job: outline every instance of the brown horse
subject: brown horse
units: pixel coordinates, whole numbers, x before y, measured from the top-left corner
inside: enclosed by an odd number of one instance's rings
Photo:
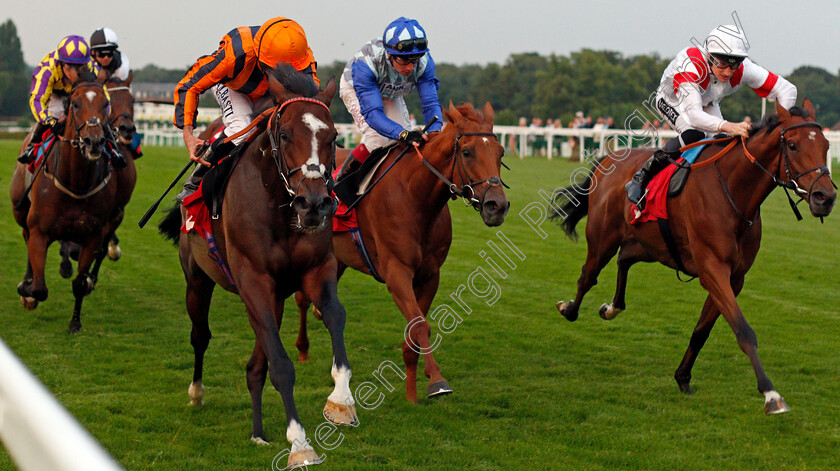
[[[334,207],[329,191],[330,173],[337,135],[328,107],[337,88],[332,79],[321,92],[311,79],[284,64],[274,71],[269,80],[271,92],[279,105],[272,110],[268,126],[242,153],[230,176],[219,219],[212,221],[213,234],[219,255],[229,269],[230,281],[208,253],[208,242],[194,231],[186,235],[178,230],[187,212],[174,208],[159,227],[168,237],[179,239],[180,259],[187,283],[187,309],[193,325],[191,339],[195,354],[194,376],[189,392],[193,405],[201,405],[204,393],[202,382],[204,354],[211,338],[207,317],[215,284],[239,295],[244,303],[256,338],[253,353],[247,365],[246,378],[252,401],[253,441],[265,443],[262,421],[262,394],[267,372],[273,385],[283,399],[287,421],[286,437],[292,445],[289,463],[318,462],[314,451],[308,443],[296,409],[293,393],[295,378],[294,366],[282,344],[278,332],[282,318],[284,299],[301,289],[315,300],[331,337],[333,350],[332,376],[336,387],[328,399],[323,415],[334,423],[348,425],[356,423],[354,402],[349,386],[351,371],[343,340],[346,312],[337,297],[337,264],[332,249],[332,215]]]
[[[109,102],[102,85],[92,81],[81,81],[74,84],[67,103],[67,115],[65,131],[51,151],[27,194],[26,167],[19,163],[14,170],[10,192],[15,220],[23,229],[23,236],[28,248],[28,260],[26,273],[18,289],[24,307],[30,310],[36,308],[38,303],[47,299],[48,290],[43,276],[48,246],[55,240],[73,241],[81,246],[77,275],[73,282],[75,301],[74,314],[69,326],[71,333],[81,329],[80,316],[83,298],[93,290],[95,283],[88,270],[102,249],[107,236],[113,233],[117,216],[122,210],[116,203],[119,183],[104,153],[105,135]],[[81,80],[93,80],[86,76]]]
[[[440,269],[446,258],[452,241],[451,219],[447,204],[450,197],[461,196],[480,213],[485,224],[492,227],[502,225],[510,205],[502,187],[500,172],[503,149],[493,132],[493,109],[487,102],[481,114],[469,104],[455,107],[450,103],[449,110],[443,113],[449,122],[440,133],[421,148],[422,159],[411,149],[357,206],[357,216],[363,238],[376,271],[384,281],[396,304],[411,327],[403,344],[403,356],[406,367],[406,399],[416,403],[416,372],[420,353],[425,357],[425,375],[431,379],[427,392],[429,397],[452,392],[432,354],[430,346],[430,325],[425,319],[439,285]],[[334,235],[334,247],[339,260],[339,278],[347,266],[370,275],[348,232]],[[310,302],[300,294],[297,298],[301,317],[301,326],[297,343],[302,359],[308,357],[308,340],[306,332],[306,315]],[[374,178],[378,178],[406,147],[399,145],[388,153]]]
[[[743,286],[745,275],[752,265],[760,247],[761,229],[760,206],[777,185],[791,189],[808,201],[812,216],[825,217],[831,212],[837,196],[826,166],[828,143],[818,123],[813,122],[814,106],[806,99],[802,109],[794,107],[789,111],[777,105],[778,115],[770,117],[750,132],[750,137],[711,165],[694,169],[681,194],[667,201],[670,227],[684,270],[698,276],[702,286],[709,293],[683,359],[674,376],[682,392],[690,394],[691,369],[717,318],[722,314],[734,332],[740,348],[750,359],[758,381],[758,390],[765,396],[765,413],[770,414],[788,412],[789,408],[770,382],[759,361],[756,335],[745,319],[736,299]],[[611,154],[601,161],[584,183],[564,189],[561,193],[568,201],[562,206],[563,226],[567,234],[574,237],[576,223],[588,214],[586,233],[588,251],[574,302],[559,302],[556,307],[570,321],[575,321],[582,298],[596,283],[598,274],[618,250],[618,277],[616,293],[611,304],[601,305],[600,316],[609,321],[625,308],[625,294],[628,270],[636,262],[658,262],[675,269],[678,265],[667,249],[656,223],[629,224],[633,214],[623,188],[634,172],[651,154],[651,150],[635,150],[626,155]],[[698,158],[698,167],[721,147],[709,146]]]
[[[110,105],[109,125],[118,145],[120,151],[126,158],[126,164],[124,168],[114,169],[114,173],[118,183],[116,202],[120,210],[116,217],[114,229],[118,227],[122,220],[124,214],[123,210],[131,198],[136,182],[136,167],[134,163],[134,156],[131,146],[136,130],[133,118],[134,112],[134,98],[129,87],[134,74],[130,73],[126,82],[114,77],[106,81],[105,85],[109,93]],[[61,260],[59,268],[60,275],[65,278],[72,276],[72,268],[70,257],[78,261],[79,246],[71,242],[62,242],[60,250]],[[119,240],[115,233],[108,237],[107,250],[98,256],[91,272],[91,277],[96,280],[105,253],[112,260],[117,261],[121,256],[122,252],[119,246]]]

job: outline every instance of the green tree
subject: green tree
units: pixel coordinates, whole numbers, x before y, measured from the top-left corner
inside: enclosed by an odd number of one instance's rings
[[[29,85],[26,72],[26,66],[23,59],[21,44],[14,24],[11,19],[0,25],[0,115],[9,116],[19,116],[26,113],[27,107]]]

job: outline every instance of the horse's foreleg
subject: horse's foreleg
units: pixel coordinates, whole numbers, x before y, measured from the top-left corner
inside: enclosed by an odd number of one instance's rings
[[[433,356],[431,348],[429,352],[424,354],[425,370],[425,375],[430,379],[427,391],[427,396],[432,397],[444,395],[452,393],[453,391],[449,384],[443,377],[440,371],[440,368]],[[434,274],[424,281],[415,285],[414,290],[419,306],[425,318],[431,306],[438,289],[440,276],[438,270]]]
[[[29,234],[27,245],[29,264],[27,275],[24,280],[18,287],[18,292],[24,299],[29,298],[37,302],[42,302],[46,300],[48,296],[48,291],[45,280],[45,268],[47,251],[50,241],[46,235],[36,230],[32,230]]]
[[[264,432],[262,420],[262,394],[264,387],[268,369],[267,359],[259,341],[255,338],[255,346],[251,357],[246,367],[246,382],[251,396],[252,408],[252,435],[251,440],[259,444],[268,444]],[[285,300],[280,299],[275,301],[275,329],[279,330],[282,320]]]
[[[240,291],[240,296],[246,307],[251,325],[255,333],[256,339],[268,359],[268,375],[273,386],[281,395],[286,413],[287,425],[286,438],[292,446],[288,464],[308,462],[314,464],[322,461],[309,443],[297,412],[293,394],[295,379],[295,372],[293,362],[288,356],[279,336],[275,314],[277,304],[274,280],[260,272],[242,256],[236,278]]]
[[[101,246],[95,242],[89,243],[80,250],[77,271],[77,275],[72,284],[75,301],[73,315],[69,324],[69,333],[77,333],[81,328],[81,323],[80,319],[82,303],[85,296],[92,292],[95,286],[95,282],[89,271],[96,258],[100,257],[101,253]]]
[[[758,389],[765,397],[765,413],[770,414],[788,412],[789,408],[781,396],[777,393],[762,366],[757,353],[757,336],[746,320],[735,298],[735,293],[730,282],[731,267],[713,257],[699,257],[695,256],[695,260],[701,260],[700,282],[708,292],[734,332],[740,348],[749,358],[757,378]]]
[[[333,354],[333,361],[331,369],[331,375],[335,384],[335,388],[328,398],[323,414],[326,419],[335,424],[357,426],[358,422],[354,398],[350,389],[351,367],[347,356],[344,338],[344,332],[346,321],[346,311],[337,296],[336,263],[332,257],[326,263],[304,275],[302,282],[302,288],[305,295],[311,299],[322,315],[322,320],[330,335]]]
[[[298,291],[295,295],[295,301],[299,311],[299,330],[296,342],[296,348],[298,349],[299,353],[298,361],[302,362],[309,359],[309,355],[308,353],[310,344],[309,342],[307,328],[307,314],[312,303],[308,296],[305,295],[302,291]]]
[[[674,375],[681,392],[688,394],[694,394],[690,385],[691,375],[691,371],[698,355],[705,343],[720,313],[711,296],[708,296],[703,307],[698,321],[691,336],[689,344],[685,354],[681,362]]]
[[[568,321],[574,321],[578,318],[579,308],[583,298],[593,286],[597,285],[597,278],[601,271],[617,252],[620,242],[620,232],[612,229],[607,236],[599,237],[590,236],[591,229],[587,225],[587,258],[578,281],[578,289],[574,301],[570,302],[561,301],[556,304],[558,310]],[[592,225],[592,220],[587,223]]]

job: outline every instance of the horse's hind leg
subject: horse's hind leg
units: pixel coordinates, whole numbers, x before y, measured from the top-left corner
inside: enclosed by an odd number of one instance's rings
[[[203,363],[206,350],[212,337],[208,321],[210,305],[215,284],[195,263],[191,256],[188,263],[184,266],[185,276],[187,281],[186,296],[186,306],[192,325],[190,340],[194,350],[194,375],[189,388],[190,406],[203,406],[204,388],[202,381],[203,375]]]
[[[299,319],[300,319],[298,336],[296,342],[296,348],[298,349],[299,353],[298,361],[302,362],[309,359],[309,355],[308,353],[310,344],[309,342],[307,328],[307,315],[312,302],[302,291],[298,291],[295,295],[295,301],[299,310]]]
[[[119,239],[115,233],[113,233],[108,243],[107,254],[108,258],[113,261],[118,261],[121,257],[122,253],[121,249],[119,245]]]
[[[599,233],[598,237],[590,236],[590,227],[587,226],[587,242],[588,246],[587,257],[577,284],[578,288],[574,301],[570,302],[561,301],[556,304],[558,310],[568,321],[575,321],[578,316],[580,303],[587,292],[597,284],[597,278],[600,272],[617,252],[620,242],[620,231],[616,230],[608,231],[604,234]],[[597,231],[592,230],[593,234]]]
[[[600,317],[605,320],[612,320],[621,312],[626,309],[625,296],[629,269],[634,264],[641,260],[644,250],[638,243],[631,242],[621,246],[618,254],[617,263],[617,277],[616,290],[611,304],[604,303],[600,308],[599,313]]]
[[[73,269],[72,264],[70,260],[70,242],[61,241],[60,246],[59,253],[61,257],[61,261],[59,267],[59,273],[61,277],[66,279],[71,277],[73,273]]]

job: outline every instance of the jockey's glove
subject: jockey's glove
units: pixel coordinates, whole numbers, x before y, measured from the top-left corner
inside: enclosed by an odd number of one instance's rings
[[[413,130],[411,131],[407,130],[403,130],[399,135],[399,140],[408,144],[415,144],[413,143],[422,144],[424,141],[423,136],[420,131]]]

